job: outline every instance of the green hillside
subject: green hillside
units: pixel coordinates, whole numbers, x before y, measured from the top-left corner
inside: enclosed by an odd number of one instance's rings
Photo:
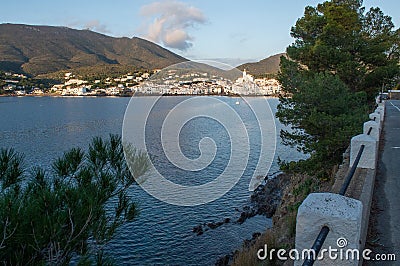
[[[149,69],[162,68],[179,62],[186,61],[186,59],[167,50],[151,42],[136,37],[130,38],[115,38],[87,30],[77,30],[64,27],[44,26],[35,26],[15,24],[0,24],[0,70],[9,71],[22,72],[36,76],[36,75],[55,72],[62,70],[81,68],[93,67],[101,65],[108,65],[134,67],[140,69]]]

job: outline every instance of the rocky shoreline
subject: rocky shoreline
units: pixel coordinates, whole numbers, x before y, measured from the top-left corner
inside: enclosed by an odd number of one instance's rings
[[[260,185],[253,193],[250,198],[250,205],[242,208],[240,216],[236,223],[242,224],[249,218],[253,217],[257,215],[263,215],[270,219],[274,215],[282,197],[282,189],[287,185],[289,180],[285,177],[287,176],[280,171],[265,179],[265,183]]]
[[[257,215],[263,215],[268,218],[272,218],[276,211],[282,199],[284,189],[288,186],[290,182],[290,177],[286,173],[279,172],[265,178],[265,183],[260,185],[253,193],[250,198],[250,205],[242,208],[240,216],[236,222],[240,224],[244,222],[248,219]],[[215,265],[220,266],[225,266],[231,264],[235,256],[240,250],[236,250],[220,258],[216,261]],[[254,232],[251,239],[247,239],[243,241],[242,247],[248,248],[254,244],[256,240],[260,237],[261,233],[259,232]]]
[[[264,183],[257,187],[257,188],[253,193],[250,198],[249,204],[240,208],[236,208],[236,211],[240,212],[240,216],[237,220],[232,223],[242,224],[248,219],[257,215],[263,215],[268,218],[271,218],[274,214],[279,204],[282,197],[282,188],[286,186],[288,182],[288,178],[282,172],[278,172],[266,177]],[[228,223],[232,222],[231,218],[225,218],[224,220],[216,222],[211,222],[203,223],[193,227],[193,233],[198,235],[202,235],[206,231],[217,228],[222,225]]]

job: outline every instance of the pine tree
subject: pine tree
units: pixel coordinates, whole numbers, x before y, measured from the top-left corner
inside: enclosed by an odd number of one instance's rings
[[[109,139],[94,138],[86,152],[78,148],[71,149],[53,163],[53,171],[47,172],[40,168],[36,168],[28,174],[22,169],[23,163],[23,156],[12,149],[0,149],[0,261],[6,265],[23,265],[42,264],[63,265],[68,264],[73,257],[83,263],[88,264],[95,259],[97,263],[103,264],[109,261],[108,257],[104,255],[104,248],[114,235],[117,229],[122,225],[133,220],[138,215],[138,208],[129,195],[129,188],[135,183],[135,179],[144,174],[148,170],[149,162],[146,156],[133,148],[129,148],[130,160],[134,160],[138,168],[133,172],[138,176],[132,176],[125,161],[121,138],[111,134]]]
[[[284,169],[315,174],[325,178],[333,165],[338,163],[352,136],[360,132],[372,99],[380,89],[383,83],[397,84],[399,80],[399,30],[395,30],[390,17],[384,15],[380,8],[372,8],[366,13],[360,0],[335,0],[324,2],[316,7],[309,6],[305,8],[304,16],[297,21],[295,26],[291,30],[291,35],[295,38],[295,42],[287,48],[288,58],[282,57],[279,78],[284,90],[290,97],[281,98],[278,108],[277,116],[283,124],[292,126],[292,130],[280,132],[284,144],[295,146],[299,150],[310,155],[309,159],[294,163],[281,163]]]

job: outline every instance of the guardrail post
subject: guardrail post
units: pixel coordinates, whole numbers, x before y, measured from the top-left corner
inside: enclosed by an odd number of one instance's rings
[[[384,120],[385,112],[384,107],[382,106],[378,106],[375,111],[376,112],[380,114],[380,118],[382,122]]]
[[[361,134],[356,136],[351,139],[350,160],[350,167],[352,167],[361,145],[365,145],[364,151],[362,155],[358,164],[358,167],[361,168],[375,169],[377,160],[378,150],[378,141],[374,138],[365,134]]]
[[[380,128],[382,127],[381,119],[381,115],[379,113],[375,112],[370,114],[369,113],[369,118],[374,121],[378,123]]]
[[[378,123],[374,121],[368,121],[363,124],[363,134],[369,135],[368,134],[372,137],[377,141],[379,141],[380,132],[381,130]]]
[[[301,260],[295,260],[294,265],[303,265],[302,253],[308,251],[313,244],[322,227],[327,226],[330,230],[319,254],[325,255],[323,260],[317,259],[314,265],[358,265],[358,260],[350,258],[349,260],[344,259],[340,260],[340,250],[342,250],[345,257],[346,250],[355,249],[359,250],[360,246],[362,215],[362,203],[358,200],[331,193],[313,193],[308,195],[298,209],[296,229],[296,235],[295,246]],[[327,251],[329,248],[338,250],[332,253],[338,255],[336,259],[330,257]],[[360,251],[360,258],[363,252]]]

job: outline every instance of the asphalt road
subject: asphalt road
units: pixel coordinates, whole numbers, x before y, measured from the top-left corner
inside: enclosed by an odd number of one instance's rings
[[[392,100],[386,102],[386,114],[384,124],[383,139],[379,156],[377,172],[374,195],[374,204],[370,225],[376,235],[370,236],[368,242],[373,243],[371,248],[374,254],[394,253],[396,256],[396,262],[368,262],[367,265],[400,265],[400,100]]]

